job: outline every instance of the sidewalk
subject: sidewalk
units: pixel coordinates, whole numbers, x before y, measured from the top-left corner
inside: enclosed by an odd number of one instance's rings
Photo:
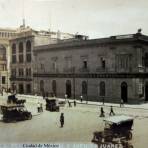
[[[37,104],[39,102],[43,104],[44,106],[46,103],[46,101],[42,99],[44,98],[41,96],[24,95],[19,95],[19,93],[16,97],[20,99],[26,99],[27,102],[33,103]],[[104,106],[102,102],[98,102],[90,101],[83,100],[81,104],[81,102],[79,98],[78,101],[76,98],[76,102],[79,104],[89,105],[102,106],[111,107],[109,106],[118,107],[120,108],[120,104],[114,103],[104,103]],[[133,105],[131,104],[123,104],[125,105],[121,108],[128,108],[137,109],[141,109],[148,110],[148,103],[144,103],[142,104]],[[0,96],[0,100],[6,101],[7,100],[7,96],[10,94],[5,94],[2,96]],[[60,101],[65,101],[65,98],[55,98],[58,99]],[[69,100],[71,102],[75,101],[72,99],[67,99],[67,101]],[[53,97],[48,97],[51,98]]]
[[[102,102],[98,102],[90,101],[83,100],[82,104],[80,100],[80,99],[77,100],[76,98],[76,102],[79,104],[90,105],[100,106],[105,106],[109,107],[111,106],[115,107],[119,107],[120,109],[120,104],[114,103],[104,103],[104,105],[103,104]],[[42,100],[44,99],[40,96],[23,95],[18,95],[18,97],[22,97],[20,98],[25,99],[30,102],[35,103],[39,100],[41,102],[44,104],[45,104],[45,100]],[[126,108],[141,109],[148,110],[148,103],[145,103],[141,104],[134,105],[130,104],[124,104],[124,106],[122,107]],[[55,98],[58,99],[60,101],[65,101],[65,98]],[[75,101],[72,99],[67,99],[67,101],[69,100],[71,102]],[[48,97],[51,98],[53,97]]]

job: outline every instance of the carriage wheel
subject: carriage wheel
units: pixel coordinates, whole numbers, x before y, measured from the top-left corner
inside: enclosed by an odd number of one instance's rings
[[[128,140],[131,140],[132,138],[132,133],[130,132],[128,132],[126,136],[127,141]]]
[[[108,142],[112,142],[113,139],[112,136],[108,136],[106,137],[105,137],[104,141]]]
[[[28,119],[31,120],[32,119],[32,115],[30,114]]]

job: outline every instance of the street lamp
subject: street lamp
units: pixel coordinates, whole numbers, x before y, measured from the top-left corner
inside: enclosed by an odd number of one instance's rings
[[[73,67],[73,97],[75,101],[75,67]]]

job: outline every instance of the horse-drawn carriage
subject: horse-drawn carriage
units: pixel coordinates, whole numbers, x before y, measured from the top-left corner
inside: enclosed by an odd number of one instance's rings
[[[12,95],[8,96],[7,104],[8,102],[8,104],[12,103],[17,104],[24,104],[26,101],[27,100],[19,99],[19,101],[17,97],[16,99],[16,95]]]
[[[116,139],[120,140],[118,142],[123,145],[124,143],[125,145],[126,141],[128,141],[132,139],[132,131],[131,133],[132,129],[133,121],[134,119],[132,117],[121,115],[122,116],[117,116],[109,117],[105,119],[104,118],[105,126],[104,131],[100,131],[100,132],[97,131],[92,134],[94,135],[92,141],[93,142],[97,144],[106,142],[113,142],[118,140]]]
[[[46,110],[51,111],[59,111],[60,109],[59,104],[57,99],[46,99]]]

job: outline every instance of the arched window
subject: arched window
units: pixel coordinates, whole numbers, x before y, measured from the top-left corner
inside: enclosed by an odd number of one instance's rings
[[[126,82],[122,82],[121,85],[121,99],[125,102],[129,101],[128,100],[128,86]]]
[[[27,62],[31,62],[31,58],[32,60],[31,55],[31,41],[29,39],[26,44],[26,60]]]
[[[24,51],[23,46],[23,42],[20,42],[19,45],[19,63],[23,63],[24,62],[23,49]]]
[[[87,83],[88,82],[84,81],[82,83],[82,95],[87,95]]]
[[[40,82],[40,90],[43,94],[44,90],[44,81],[42,79]]]
[[[105,82],[101,81],[103,82],[100,82],[100,96],[105,96]]]
[[[19,53],[23,53],[23,42],[20,42],[19,45]]]
[[[26,50],[27,52],[31,52],[31,41],[29,39],[26,44]]]
[[[16,44],[13,44],[12,47],[12,54],[16,54]]]

